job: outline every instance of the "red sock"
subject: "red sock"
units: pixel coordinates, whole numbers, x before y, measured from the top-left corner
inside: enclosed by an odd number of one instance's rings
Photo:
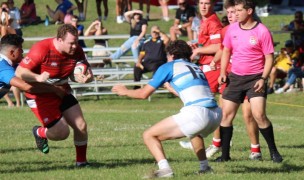
[[[42,138],[46,138],[44,139],[48,138],[46,136],[46,132],[47,128],[43,127],[39,127],[37,130],[38,137],[39,136]]]
[[[221,147],[221,139],[217,139],[213,138],[212,144],[217,147]]]
[[[251,152],[260,153],[261,152],[259,144],[255,145],[251,145]]]
[[[78,146],[80,145],[75,145],[76,151],[76,162],[87,162],[86,155],[87,148],[87,144],[83,145]]]

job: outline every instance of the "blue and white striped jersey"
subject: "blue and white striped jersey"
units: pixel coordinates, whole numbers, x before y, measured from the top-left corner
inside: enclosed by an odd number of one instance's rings
[[[204,74],[197,65],[186,61],[182,59],[178,59],[164,64],[158,68],[152,79],[147,83],[156,89],[163,85],[165,82],[169,82],[170,84],[179,95],[180,99],[184,102],[184,106],[199,106],[211,108],[213,107],[217,107],[217,104],[210,90],[208,82]]]
[[[0,55],[0,98],[2,98],[8,91],[9,93],[10,87],[11,87],[10,82],[13,77],[15,77],[15,68],[11,66],[9,62],[3,58],[4,57]]]

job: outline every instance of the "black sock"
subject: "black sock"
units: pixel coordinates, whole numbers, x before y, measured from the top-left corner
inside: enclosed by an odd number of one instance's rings
[[[273,152],[277,152],[277,150],[275,142],[273,128],[272,124],[270,124],[270,126],[266,128],[262,129],[263,128],[259,128],[260,131],[266,141],[267,142],[270,153],[271,154]]]
[[[229,160],[230,158],[230,142],[232,137],[233,131],[233,126],[227,127],[220,126],[220,133],[222,148],[222,156],[221,156],[223,160]]]

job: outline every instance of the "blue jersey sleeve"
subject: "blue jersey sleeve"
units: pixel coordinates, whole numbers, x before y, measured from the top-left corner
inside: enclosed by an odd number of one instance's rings
[[[152,78],[149,82],[148,84],[155,88],[156,89],[163,85],[166,82],[170,82],[172,80],[173,76],[173,63],[175,62],[168,62],[170,63],[166,63],[159,67],[157,71],[155,73]]]

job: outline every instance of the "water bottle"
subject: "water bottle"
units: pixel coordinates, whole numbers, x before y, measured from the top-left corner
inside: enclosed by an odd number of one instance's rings
[[[282,31],[282,29],[283,29],[285,25],[284,22],[281,22],[280,26]]]
[[[46,16],[45,21],[45,26],[48,26],[49,24],[49,18],[50,17]]]

